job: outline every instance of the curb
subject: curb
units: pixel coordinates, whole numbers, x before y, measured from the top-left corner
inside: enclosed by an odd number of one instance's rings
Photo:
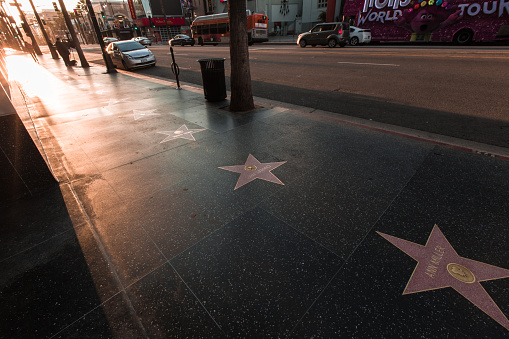
[[[304,106],[300,106],[283,102],[257,97],[253,97],[255,102],[261,105],[264,103],[276,107],[280,107],[300,112],[304,114],[311,114],[320,118],[334,121],[375,131],[424,142],[467,152],[479,154],[507,161],[509,161],[509,148],[500,147],[437,134],[379,122],[349,116],[338,113],[334,113]],[[156,76],[149,76],[117,69],[119,73],[145,80],[176,87],[176,81],[169,79]],[[180,81],[181,88],[197,93],[203,93],[203,87],[199,87],[195,84],[188,83]],[[227,91],[228,99],[232,93]]]

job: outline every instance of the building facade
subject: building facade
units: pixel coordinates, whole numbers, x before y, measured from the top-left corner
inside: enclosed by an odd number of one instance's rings
[[[267,15],[269,19],[269,34],[274,35],[286,35],[297,34],[309,30],[316,24],[323,21],[319,17],[327,12],[328,7],[333,7],[333,15],[327,21],[340,21],[342,16],[341,9],[345,0],[246,0],[246,8],[253,12],[260,13]],[[209,14],[226,13],[228,10],[227,0],[192,0],[192,11],[193,17]]]
[[[190,33],[190,21],[191,17],[186,18],[186,15],[192,14],[192,8],[186,1],[174,0],[127,0],[130,16],[137,29],[139,35],[147,37],[152,39],[153,43],[166,43],[174,36],[181,33]]]

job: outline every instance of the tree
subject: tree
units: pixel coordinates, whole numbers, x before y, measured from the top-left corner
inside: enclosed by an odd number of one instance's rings
[[[319,14],[317,19],[321,22],[326,22],[326,15],[327,15],[325,11],[321,11]]]
[[[245,112],[254,109],[254,103],[253,99],[251,81],[249,61],[248,40],[247,27],[246,4],[245,0],[228,0],[228,6],[230,29],[230,48],[231,70],[231,95],[230,110],[234,112]]]

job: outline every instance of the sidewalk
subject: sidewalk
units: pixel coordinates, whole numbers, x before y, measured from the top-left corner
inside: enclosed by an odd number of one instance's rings
[[[257,98],[257,110],[240,116],[223,109],[229,102],[206,103],[201,89],[185,84],[180,91],[172,81],[153,79],[131,71],[105,75],[102,66],[68,68],[44,54],[40,67],[27,58],[16,57],[25,72],[18,79],[31,102],[29,118],[34,126],[59,187],[0,208],[0,301],[0,337],[12,338],[43,337],[116,338],[159,337],[222,338],[226,337],[357,338],[509,338],[509,231],[509,162],[503,157],[494,157],[401,135],[358,120],[347,121],[337,115]]]

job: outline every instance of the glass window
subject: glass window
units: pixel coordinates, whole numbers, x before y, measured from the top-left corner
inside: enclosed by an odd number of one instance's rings
[[[208,25],[203,25],[202,28],[202,34],[209,34],[210,30],[210,26]]]
[[[227,24],[225,23],[219,23],[218,26],[218,34],[226,34],[227,32]]]
[[[327,6],[327,0],[318,0],[318,8],[326,8]]]
[[[218,32],[217,24],[211,24],[210,27],[210,34],[217,34]]]

